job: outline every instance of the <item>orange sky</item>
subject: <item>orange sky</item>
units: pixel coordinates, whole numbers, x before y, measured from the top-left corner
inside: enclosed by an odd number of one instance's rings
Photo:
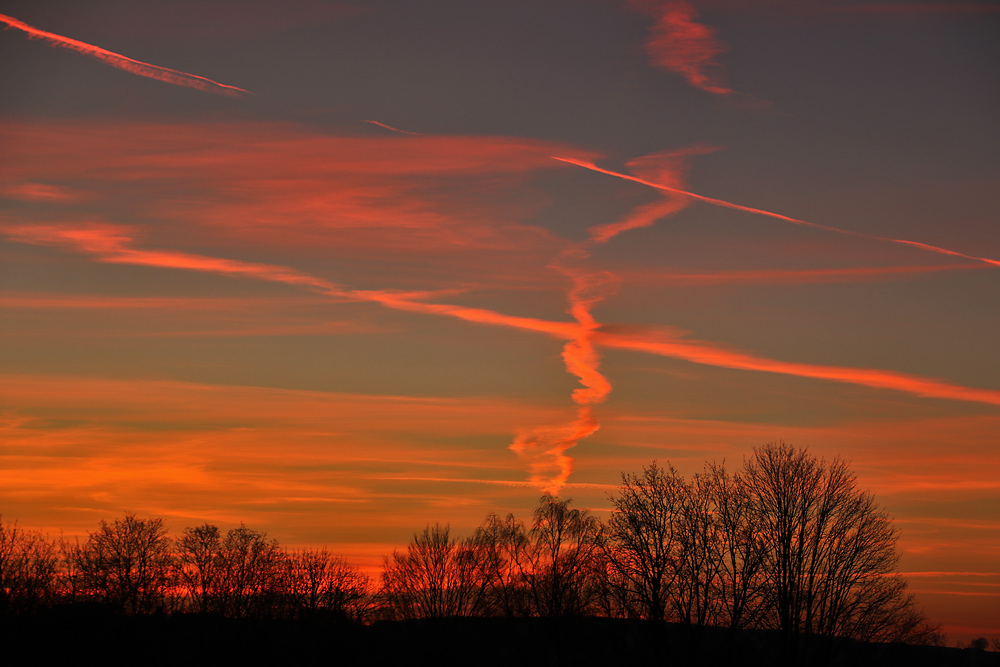
[[[714,459],[736,466],[754,445],[781,439],[828,458],[841,455],[897,521],[904,570],[919,602],[954,642],[1000,633],[1000,308],[996,146],[1000,109],[991,5],[927,3],[564,1],[495,3],[291,2],[279,21],[264,1],[183,3],[98,1],[91,4],[8,2],[0,38],[0,395],[0,515],[51,534],[79,535],[126,511],[163,517],[174,532],[205,521],[263,529],[287,546],[326,545],[369,570],[430,521],[467,534],[491,511],[527,516],[542,490],[556,491],[605,517],[619,475],[659,459],[690,475]]]

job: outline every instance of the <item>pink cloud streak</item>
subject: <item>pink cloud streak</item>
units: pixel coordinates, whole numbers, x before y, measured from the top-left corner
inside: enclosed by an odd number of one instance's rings
[[[715,58],[727,50],[727,46],[717,38],[713,29],[696,21],[697,12],[690,3],[681,1],[661,2],[633,0],[632,5],[640,11],[653,17],[657,21],[650,30],[644,49],[653,65],[684,77],[690,85],[710,93],[721,95],[731,95],[734,91],[722,85],[720,68]]]

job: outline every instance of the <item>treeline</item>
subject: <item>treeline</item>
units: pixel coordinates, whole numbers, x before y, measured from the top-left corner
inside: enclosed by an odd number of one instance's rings
[[[925,622],[897,569],[896,529],[871,494],[861,491],[843,460],[825,461],[781,442],[757,448],[737,472],[713,463],[688,480],[670,466],[649,465],[639,474],[624,474],[607,523],[563,499],[544,495],[527,523],[514,516],[490,514],[470,537],[460,538],[438,523],[417,533],[406,549],[386,556],[378,583],[327,550],[286,550],[263,533],[241,525],[225,533],[210,523],[184,530],[178,538],[169,537],[161,519],[127,515],[110,523],[104,521],[83,542],[50,541],[39,533],[0,521],[0,613],[27,614],[64,604],[97,604],[125,615],[191,612],[234,618],[299,618],[323,616],[354,622],[462,617],[543,617],[598,616],[671,622],[693,627],[781,630],[786,634],[849,638],[865,642],[941,643],[944,637]]]
[[[215,614],[232,618],[294,618],[325,613],[350,621],[367,622],[373,601],[371,579],[325,549],[288,551],[261,532],[242,525],[223,535],[217,526],[207,524],[185,530],[180,537],[171,540],[161,518],[141,519],[130,513],[110,523],[105,521],[82,543],[50,541],[37,532],[0,521],[0,613],[29,614],[63,604],[96,604],[124,615],[189,612]]]

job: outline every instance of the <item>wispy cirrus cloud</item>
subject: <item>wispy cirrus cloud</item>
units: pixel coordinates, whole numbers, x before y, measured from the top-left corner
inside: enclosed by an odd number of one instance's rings
[[[632,0],[631,6],[656,20],[645,43],[645,49],[651,63],[655,66],[683,76],[690,85],[713,94],[727,96],[735,92],[724,84],[722,70],[716,58],[727,50],[727,46],[717,38],[715,30],[697,21],[697,12],[691,4],[682,0]]]
[[[0,188],[0,195],[17,200],[32,202],[42,202],[60,204],[76,203],[90,198],[86,193],[81,193],[65,187],[43,183],[23,182],[25,183],[14,183]]]
[[[55,46],[76,51],[99,60],[113,67],[141,76],[176,85],[234,97],[253,94],[244,89],[214,81],[208,78],[147,63],[71,38],[38,29],[10,16],[0,14],[0,23],[23,32],[33,39],[41,39]]]
[[[356,508],[340,525],[342,530],[365,532],[366,542],[394,541],[391,523],[373,520],[387,511],[397,517],[403,538],[426,509],[427,494],[399,507],[400,483],[386,483],[375,478],[402,475],[444,478],[458,473],[476,478],[512,479],[520,470],[503,449],[481,445],[505,439],[512,419],[551,419],[555,411],[523,401],[490,397],[417,397],[312,391],[138,379],[110,379],[66,376],[4,375],[0,379],[0,440],[0,476],[5,512],[26,509],[18,518],[37,526],[49,525],[73,533],[92,529],[94,514],[117,512],[123,506],[170,517],[191,526],[206,520],[236,524],[249,520],[294,545],[311,543],[304,525],[327,522],[330,503],[348,503]],[[272,516],[270,508],[294,500],[304,520],[293,527]],[[470,510],[470,523],[478,522],[486,512],[477,505]],[[377,558],[382,545],[368,545],[367,555]]]
[[[493,283],[528,289],[551,289],[557,281],[544,266],[565,243],[544,229],[526,222],[544,202],[540,194],[523,184],[531,174],[559,166],[548,157],[557,149],[582,157],[593,154],[560,143],[505,137],[462,137],[397,135],[343,136],[280,123],[143,124],[14,122],[0,126],[0,140],[9,158],[0,167],[0,187],[17,189],[31,183],[68,183],[92,199],[96,208],[113,199],[120,218],[145,227],[153,240],[172,247],[190,247],[222,253],[253,249],[321,260],[334,267],[350,265],[353,271],[372,271],[398,287]],[[24,211],[44,225],[54,211]]]

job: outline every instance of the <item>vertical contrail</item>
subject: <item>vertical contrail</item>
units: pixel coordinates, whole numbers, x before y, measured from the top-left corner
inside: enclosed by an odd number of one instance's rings
[[[0,14],[0,22],[24,32],[31,38],[46,40],[53,45],[74,50],[102,61],[114,67],[131,73],[169,83],[209,92],[237,97],[252,94],[244,89],[220,83],[207,78],[139,61],[84,42],[38,29],[12,17]]]
[[[568,373],[577,377],[581,386],[572,391],[572,400],[578,405],[575,419],[566,425],[543,427],[524,431],[519,434],[510,448],[528,462],[531,482],[556,495],[566,483],[573,469],[573,459],[565,453],[582,439],[591,435],[599,429],[599,423],[593,413],[593,406],[604,401],[613,387],[600,370],[600,355],[593,343],[593,335],[600,326],[590,312],[614,288],[615,276],[607,272],[597,272],[568,267],[562,261],[569,259],[586,260],[590,254],[582,248],[575,248],[563,253],[551,267],[569,278],[572,285],[567,296],[567,310],[576,322],[563,348],[562,357]]]
[[[565,485],[573,469],[573,460],[566,451],[600,428],[592,407],[605,401],[613,386],[600,371],[600,354],[596,348],[594,338],[601,326],[592,313],[593,308],[617,288],[618,277],[609,272],[589,270],[573,265],[590,259],[590,247],[605,243],[625,231],[650,226],[660,219],[676,213],[687,205],[691,198],[669,193],[665,199],[639,207],[622,220],[589,229],[589,240],[563,252],[549,267],[570,279],[571,286],[567,294],[567,312],[574,317],[576,325],[572,335],[564,346],[562,356],[567,372],[577,377],[581,386],[573,391],[572,398],[578,407],[575,419],[566,425],[534,429],[520,433],[510,448],[528,461],[532,481],[555,495]],[[628,165],[639,173],[682,186],[685,170],[684,160],[687,156],[715,150],[709,147],[696,146],[685,149],[659,153],[632,160]]]

